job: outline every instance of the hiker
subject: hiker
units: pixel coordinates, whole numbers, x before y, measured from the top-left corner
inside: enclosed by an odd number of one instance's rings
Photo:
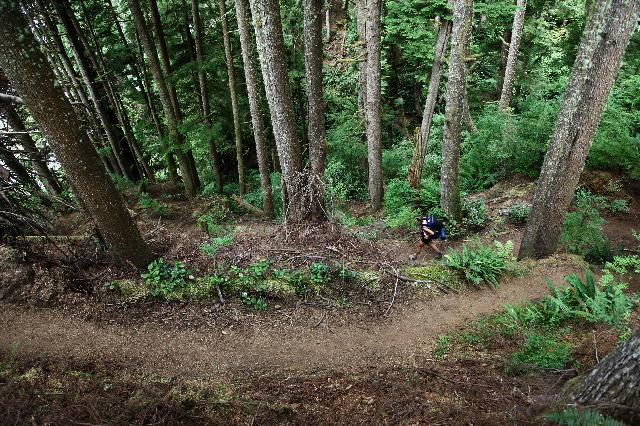
[[[446,238],[444,223],[432,215],[429,215],[424,217],[417,217],[416,222],[420,229],[420,234],[421,240],[417,247],[417,250],[415,254],[410,256],[410,260],[416,260],[422,249],[426,245],[437,253],[438,258],[442,258],[443,254],[437,247],[435,240],[440,239],[445,240]]]

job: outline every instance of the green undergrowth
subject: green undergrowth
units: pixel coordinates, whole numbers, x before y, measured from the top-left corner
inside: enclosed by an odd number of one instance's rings
[[[105,289],[116,292],[123,298],[129,300],[152,298],[162,301],[218,301],[221,297],[239,300],[257,310],[265,310],[273,303],[285,302],[289,299],[304,300],[319,299],[339,307],[351,306],[350,298],[353,292],[362,292],[370,296],[380,292],[382,277],[378,271],[370,270],[355,270],[341,264],[330,265],[320,262],[314,262],[303,268],[289,269],[279,268],[267,259],[259,259],[245,267],[220,265],[213,273],[196,277],[180,262],[170,263],[161,258],[151,263],[146,272],[141,274],[141,280],[126,279],[113,281],[105,285]]]
[[[478,239],[468,244],[463,244],[459,250],[450,249],[444,257],[444,262],[447,267],[459,273],[469,284],[478,285],[484,283],[497,287],[500,277],[507,273],[516,271],[515,263],[515,259],[513,255],[513,244],[511,240],[504,243],[495,241],[493,246],[483,244]]]
[[[140,195],[139,201],[138,203],[141,209],[152,214],[156,216],[165,218],[169,216],[171,212],[169,207],[164,203],[158,200],[152,198],[143,191]]]
[[[508,349],[509,354],[501,356],[505,371],[510,374],[521,374],[533,370],[557,370],[580,367],[572,354],[574,343],[572,336],[587,324],[600,324],[608,326],[618,334],[620,340],[626,339],[630,333],[629,324],[633,310],[638,305],[638,296],[625,291],[627,286],[622,280],[626,272],[639,270],[638,260],[620,259],[607,265],[601,277],[598,281],[588,269],[584,272],[584,279],[573,273],[565,277],[565,284],[559,287],[549,282],[550,294],[538,301],[516,306],[506,305],[500,313],[475,321],[463,330],[440,337],[433,354],[440,359],[455,354],[461,356],[493,356],[492,351]]]
[[[625,423],[620,422],[610,417],[604,415],[599,412],[592,409],[587,409],[579,410],[573,406],[560,412],[555,412],[544,415],[545,419],[555,424],[566,426],[625,426]]]
[[[419,281],[423,281],[441,283],[449,288],[460,291],[465,287],[465,284],[459,275],[454,273],[444,265],[440,263],[434,263],[427,266],[414,266],[403,269],[403,273],[408,277]],[[419,282],[415,285],[419,287],[424,285]]]

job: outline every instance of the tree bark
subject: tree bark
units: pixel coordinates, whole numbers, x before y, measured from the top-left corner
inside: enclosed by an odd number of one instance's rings
[[[640,330],[637,330],[632,336],[606,357],[594,368],[572,394],[573,401],[579,405],[585,407],[593,408],[606,414],[624,421],[628,424],[640,424]]]
[[[79,27],[68,0],[61,0],[54,3],[59,17],[64,27],[73,52],[94,105],[113,151],[124,176],[135,181],[139,180],[139,175],[137,171],[133,154],[128,145],[123,142],[124,136],[121,129],[116,125],[117,121],[116,114],[106,97],[107,88],[99,80],[96,67],[91,60],[91,50],[83,35],[79,31]]]
[[[169,130],[169,133],[177,145],[176,150],[180,170],[182,175],[185,188],[185,192],[188,197],[194,197],[198,189],[198,183],[194,179],[189,159],[186,153],[183,149],[185,143],[184,138],[178,128],[179,121],[177,120],[166,80],[158,58],[158,54],[154,43],[150,36],[144,16],[140,6],[139,0],[128,0],[129,5],[137,31],[143,45],[150,65],[151,71],[156,82],[161,102]]]
[[[501,41],[501,45],[500,64],[498,70],[498,75],[496,89],[496,95],[495,97],[497,101],[501,98],[502,88],[504,84],[504,80],[507,63],[509,52],[509,42],[511,38],[511,29],[507,28],[504,32]]]
[[[383,198],[383,183],[381,149],[381,74],[380,51],[380,16],[382,4],[382,0],[367,0],[367,19],[366,23],[367,41],[367,80],[366,111],[366,131],[368,147],[368,168],[369,194],[372,212],[381,210]]]
[[[260,93],[258,87],[257,75],[253,60],[252,53],[253,50],[248,25],[246,4],[244,0],[235,0],[236,15],[239,32],[244,69],[245,79],[246,83],[256,151],[263,195],[263,212],[266,217],[272,217],[274,213],[274,208],[272,190],[268,160],[268,154],[265,141],[263,119],[260,104]]]
[[[117,118],[126,140],[135,157],[138,170],[140,175],[146,175],[150,183],[156,183],[155,174],[149,165],[134,134],[131,124],[129,116],[125,108],[119,93],[116,88],[113,78],[107,69],[105,60],[102,54],[102,50],[100,42],[93,28],[90,15],[85,6],[84,2],[81,2],[81,7],[87,27],[96,52],[94,55],[94,64],[103,76],[105,86],[111,105],[114,107]]]
[[[429,85],[427,98],[425,104],[420,131],[416,134],[416,138],[412,161],[408,171],[408,181],[410,186],[416,189],[419,189],[426,154],[428,146],[428,140],[434,112],[437,101],[438,91],[440,84],[442,73],[442,66],[451,30],[451,22],[446,20],[439,23],[439,27],[437,39],[434,51],[434,58]]]
[[[356,14],[356,20],[358,39],[358,43],[360,47],[360,51],[358,67],[358,108],[365,116],[366,104],[367,74],[367,49],[366,45],[367,41],[366,33],[367,7],[366,0],[355,0]]]
[[[303,189],[305,181],[303,174],[301,152],[296,135],[295,117],[287,67],[279,4],[278,0],[250,0],[251,9],[266,95],[270,110],[273,130],[288,197],[288,202],[284,210],[286,219],[293,222],[300,222],[308,219],[308,206],[304,201]]]
[[[82,201],[86,204],[100,231],[113,255],[140,268],[144,268],[151,259],[151,254],[148,249],[114,185],[100,163],[97,153],[90,143],[78,120],[75,112],[54,79],[54,74],[35,41],[24,18],[21,14],[17,2],[5,0],[0,7],[0,21],[4,22],[0,27],[0,65],[5,71],[11,83],[24,100],[26,105],[46,136],[72,185],[77,189]]]
[[[163,75],[162,79],[166,88],[169,98],[172,111],[173,120],[175,123],[175,133],[170,128],[170,132],[175,139],[178,146],[176,152],[187,196],[192,197],[196,195],[200,186],[199,176],[195,167],[195,163],[190,145],[186,140],[184,134],[177,129],[182,120],[182,114],[175,86],[167,80],[172,72],[172,68],[168,52],[165,36],[156,0],[149,0],[149,4],[151,12],[152,21],[155,37],[159,50],[153,44],[153,49],[156,53],[155,58],[160,57],[160,68],[158,72]],[[151,69],[157,84],[160,85],[153,67],[150,60]],[[145,44],[142,32],[138,27],[138,32],[144,44]],[[146,45],[144,50],[147,50],[147,56],[151,56]],[[140,9],[139,0],[137,0],[138,7]],[[148,42],[152,45],[150,37]],[[147,28],[147,36],[150,34]],[[144,25],[146,29],[146,22]]]
[[[236,154],[239,183],[239,196],[242,197],[246,191],[246,183],[245,170],[243,156],[243,150],[241,141],[240,122],[239,111],[236,88],[236,81],[229,32],[224,0],[218,0],[219,12],[220,12],[223,41],[227,68],[229,91],[231,100],[234,128],[234,137],[236,149]]]
[[[308,130],[309,152],[311,167],[310,185],[313,219],[318,220],[326,218],[324,206],[324,174],[326,158],[326,148],[323,81],[322,71],[323,65],[322,18],[322,0],[304,0],[304,30],[305,52],[305,72],[307,84],[308,112]]]
[[[207,76],[204,67],[204,60],[203,45],[204,33],[201,20],[198,0],[191,0],[193,24],[195,35],[194,41],[195,47],[196,59],[198,66],[198,82],[200,90],[201,104],[202,111],[206,126],[211,130],[212,124],[208,88]],[[222,193],[222,177],[220,169],[220,161],[217,148],[212,135],[208,140],[209,152],[217,191]]]
[[[5,113],[9,126],[15,131],[24,133],[19,134],[17,138],[31,159],[33,167],[48,192],[56,197],[60,197],[63,190],[61,185],[58,179],[48,167],[46,162],[29,133],[26,133],[27,129],[18,113],[12,105],[0,105],[0,109]]]
[[[140,71],[142,76],[141,85],[146,87],[145,91],[148,97],[148,101],[149,113],[154,123],[160,141],[161,147],[164,151],[163,158],[169,175],[169,179],[172,185],[177,186],[180,181],[180,177],[177,171],[178,167],[173,156],[172,149],[165,144],[162,140],[165,135],[165,128],[158,115],[155,105],[155,101],[153,95],[152,87],[144,60],[144,50],[137,30],[134,25],[134,30],[137,47],[138,50]]]
[[[461,135],[461,124],[464,111],[464,97],[466,89],[466,70],[465,59],[470,27],[468,9],[473,7],[472,0],[453,0],[453,20],[446,100],[444,134],[442,152],[441,177],[440,185],[441,189],[441,201],[442,207],[449,218],[459,221],[461,220],[461,206],[459,182],[459,166]]]
[[[18,182],[26,187],[31,191],[39,187],[33,177],[15,155],[11,148],[5,144],[6,139],[0,139],[0,159],[13,174]]]
[[[561,234],[565,213],[571,201],[610,92],[622,62],[623,56],[640,14],[640,2],[636,0],[596,0],[592,19],[587,23],[562,104],[537,186],[532,207],[519,252],[518,258],[530,257],[539,258],[550,255],[556,250]]]
[[[499,103],[499,109],[504,110],[509,109],[512,98],[513,85],[515,74],[517,56],[524,26],[524,21],[526,9],[526,0],[517,0],[517,8],[514,16],[512,34],[511,40],[509,46],[509,50],[508,57],[505,69],[504,80]]]

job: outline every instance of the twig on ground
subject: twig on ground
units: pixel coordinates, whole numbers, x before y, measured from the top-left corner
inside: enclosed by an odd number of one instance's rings
[[[386,316],[392,307],[395,301],[399,280],[399,275],[397,271],[394,267],[390,265],[394,272],[396,277],[396,279],[394,287],[394,292],[390,303],[382,316]]]
[[[398,274],[397,271],[395,272],[390,271],[384,267],[384,265],[380,264],[382,270],[387,273],[395,277],[399,280],[405,282],[420,284],[427,284],[428,288],[431,289],[430,284],[435,284],[438,288],[438,289],[448,295],[449,290],[455,292],[453,293],[458,293],[458,291],[442,282],[435,280],[421,280],[408,277]],[[396,269],[392,267],[395,270]]]
[[[327,312],[325,311],[322,316],[321,319],[312,327],[314,328],[318,327],[324,321],[327,316]]]
[[[225,303],[225,301],[219,285],[217,284],[216,283],[216,288],[219,299],[222,305],[226,304]]]
[[[599,363],[600,361],[599,357],[597,344],[596,339],[595,330],[592,330],[592,334],[594,346],[595,352],[596,363]]]

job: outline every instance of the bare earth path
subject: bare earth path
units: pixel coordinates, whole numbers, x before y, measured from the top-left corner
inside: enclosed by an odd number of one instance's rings
[[[496,290],[487,289],[443,296],[430,301],[417,302],[406,308],[395,308],[389,319],[365,326],[319,327],[315,328],[295,326],[276,328],[258,325],[246,331],[198,330],[171,331],[154,324],[136,328],[94,323],[68,317],[55,310],[28,310],[0,304],[0,348],[7,350],[17,340],[20,355],[54,360],[95,363],[133,372],[173,376],[230,378],[277,370],[301,372],[355,370],[374,365],[410,365],[418,357],[426,355],[433,349],[438,337],[479,317],[496,311],[505,304],[517,304],[543,296],[547,291],[545,277],[560,284],[563,276],[581,269],[572,258],[551,258],[537,263],[525,277],[507,280]]]

